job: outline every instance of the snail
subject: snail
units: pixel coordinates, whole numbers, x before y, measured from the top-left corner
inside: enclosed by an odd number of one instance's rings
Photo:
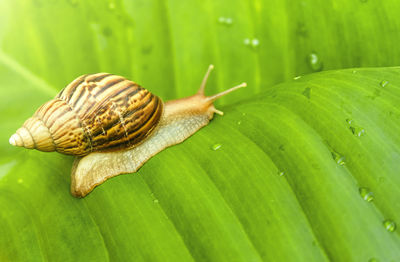
[[[84,197],[96,187],[112,177],[123,174],[136,172],[146,161],[165,148],[182,142],[208,123],[213,117],[214,113],[224,115],[212,105],[215,100],[239,88],[246,86],[246,82],[212,96],[205,96],[204,91],[208,77],[214,66],[210,65],[196,94],[185,98],[164,102],[159,98],[137,84],[120,76],[106,73],[89,74],[78,77],[68,85],[53,99],[42,105],[8,140],[11,145],[48,152],[55,151],[64,154],[76,156],[71,172],[71,194],[76,197]]]

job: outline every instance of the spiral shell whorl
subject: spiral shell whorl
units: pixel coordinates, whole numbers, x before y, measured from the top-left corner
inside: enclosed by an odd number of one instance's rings
[[[11,145],[23,147],[30,149],[36,149],[47,152],[55,151],[56,148],[54,144],[50,133],[48,129],[41,120],[36,117],[31,117],[25,122],[23,126],[16,131],[16,133],[11,136],[9,141]]]
[[[163,110],[163,101],[135,83],[120,76],[104,73],[97,74],[84,75],[77,78],[68,85],[53,99],[44,104],[35,112],[34,116],[26,121],[23,126],[9,139],[12,145],[34,148],[43,151],[54,151],[71,155],[83,156],[95,151],[107,151],[132,147],[140,143],[154,131],[161,117]]]

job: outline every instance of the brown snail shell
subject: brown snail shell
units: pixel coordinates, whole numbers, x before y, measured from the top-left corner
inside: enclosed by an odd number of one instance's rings
[[[63,89],[55,98],[42,105],[9,140],[12,145],[49,152],[54,151],[70,155],[82,156],[94,151],[109,151],[124,148],[130,148],[138,144],[152,133],[160,120],[163,110],[163,104],[162,100],[137,84],[120,76],[104,73],[99,73],[80,76]]]

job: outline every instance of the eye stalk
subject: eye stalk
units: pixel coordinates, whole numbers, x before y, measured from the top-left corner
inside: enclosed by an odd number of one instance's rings
[[[211,96],[206,97],[206,101],[208,101],[213,102],[219,98],[236,90],[240,88],[248,86],[247,85],[247,83],[243,82],[242,84],[238,85],[226,90]],[[214,112],[220,115],[223,115],[223,112],[218,110],[214,108]]]
[[[211,96],[205,96],[205,94],[204,92],[207,81],[211,72],[214,68],[214,65],[211,64],[208,68],[208,69],[204,77],[200,87],[197,93],[197,94],[202,96],[206,98],[205,101],[207,102],[211,102],[211,106],[213,102],[219,98],[236,90],[240,88],[248,86],[247,85],[247,83],[243,82],[242,84],[238,85],[226,90]],[[219,110],[217,110],[213,105],[213,112],[218,114],[222,116],[223,114],[223,112]]]
[[[169,111],[170,113],[176,116],[197,115],[207,115],[209,120],[213,118],[214,113],[221,115],[225,114],[221,111],[216,109],[212,103],[221,97],[226,95],[236,90],[248,86],[245,82],[241,84],[211,96],[205,96],[205,88],[210,74],[214,67],[213,65],[210,65],[203,79],[199,89],[195,95],[180,99],[169,101],[165,103],[169,110],[166,111],[166,115],[169,115]]]
[[[239,85],[233,87],[229,89],[216,94],[208,97],[207,98],[208,101],[212,101],[213,102],[219,98],[236,90],[240,88],[248,86],[246,85],[248,84],[244,82]],[[208,69],[204,77],[200,87],[197,93],[197,94],[205,96],[204,90],[208,80],[209,76],[211,72],[214,68],[214,65],[211,64],[208,68]]]

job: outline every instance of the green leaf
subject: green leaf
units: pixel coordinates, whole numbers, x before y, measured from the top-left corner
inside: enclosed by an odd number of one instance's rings
[[[374,257],[386,261],[399,259],[399,231],[390,232],[382,225],[385,220],[400,221],[399,180],[400,141],[398,137],[400,112],[398,108],[400,89],[400,68],[384,68],[336,71],[315,74],[276,86],[253,99],[226,108],[226,116],[218,117],[188,140],[155,156],[136,174],[120,176],[105,183],[84,199],[75,199],[69,195],[69,168],[72,158],[63,156],[22,150],[10,161],[2,164],[3,176],[0,181],[3,225],[1,243],[7,259],[23,258],[27,253],[50,260],[64,258],[125,260],[129,258],[143,260],[241,260],[245,261],[275,259],[284,261],[301,258],[305,261],[337,260],[342,261],[365,261]],[[359,193],[360,188],[369,188],[375,197],[372,202],[365,201]],[[353,128],[365,130],[363,135],[353,132]],[[384,88],[379,84],[382,80],[389,81]],[[337,155],[343,156],[341,163],[337,161]]]
[[[2,122],[0,136],[0,261],[344,261],[400,261],[400,231],[394,227],[400,223],[400,137],[400,69],[396,67],[338,70],[305,75],[314,71],[364,66],[391,66],[400,64],[399,37],[400,20],[396,18],[400,8],[397,1],[240,1],[93,1],[20,0],[0,2],[0,113]],[[225,98],[216,106],[226,113],[223,117],[216,116],[209,125],[181,144],[169,148],[156,155],[135,174],[122,175],[107,181],[83,199],[74,199],[69,192],[72,157],[11,147],[8,143],[9,136],[42,104],[78,75],[103,71],[119,74],[136,81],[166,100],[192,94],[196,90],[209,63],[216,63],[215,75],[211,77],[207,92],[213,93],[244,81],[250,86]],[[246,38],[259,40],[259,46],[248,46]],[[222,18],[232,18],[232,24],[226,24]]]

